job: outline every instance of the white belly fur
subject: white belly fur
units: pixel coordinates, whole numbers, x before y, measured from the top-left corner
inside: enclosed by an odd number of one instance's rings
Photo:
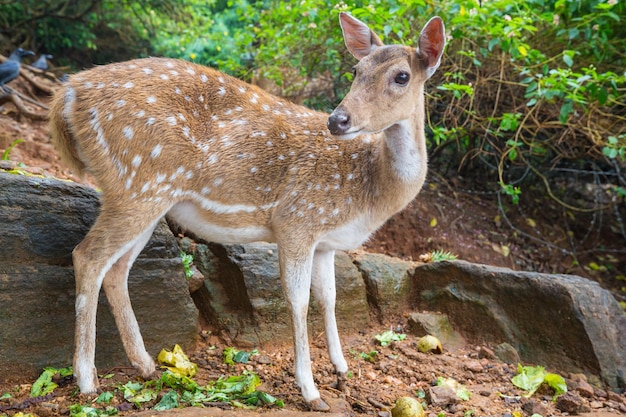
[[[209,222],[202,215],[205,211],[192,202],[184,202],[176,204],[168,213],[168,216],[181,226],[189,230],[208,241],[227,244],[244,243],[248,243],[260,241],[273,242],[274,238],[270,229],[265,227],[253,226],[238,228],[232,228],[216,225]]]
[[[207,212],[191,201],[176,204],[168,213],[169,217],[181,226],[189,230],[208,241],[227,244],[249,243],[261,241],[274,243],[275,239],[271,229],[263,226],[252,226],[237,228],[232,228],[216,225],[208,222],[202,214]],[[329,231],[318,240],[316,248],[323,250],[348,250],[353,249],[361,245],[375,229],[368,220],[366,216],[361,216],[351,222]]]

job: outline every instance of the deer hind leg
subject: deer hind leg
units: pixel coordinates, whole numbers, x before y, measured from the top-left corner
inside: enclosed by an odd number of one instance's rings
[[[133,246],[114,264],[104,277],[103,287],[117,326],[126,353],[132,365],[146,378],[152,375],[156,369],[154,361],[145,348],[144,342],[134,313],[131,305],[127,283],[129,272],[135,260],[150,238],[156,225],[145,229],[138,238]]]
[[[295,373],[296,381],[301,390],[304,399],[313,411],[328,411],[329,407],[321,398],[313,379],[307,328],[307,316],[310,297],[311,283],[312,253],[303,253],[299,251],[292,252],[281,248],[279,252],[279,260],[283,290],[292,318],[292,324],[294,340],[295,362]]]
[[[334,266],[334,251],[324,251],[318,250],[314,253],[312,272],[312,291],[314,296],[321,308],[325,326],[325,331],[330,359],[334,366],[337,374],[337,389],[343,391],[347,391],[346,380],[348,366],[342,352],[341,343],[339,337],[335,315],[336,295],[335,273]]]
[[[96,222],[81,243],[77,245],[73,252],[73,258],[76,286],[76,313],[74,371],[81,393],[94,393],[99,386],[95,364],[96,320],[99,293],[105,277],[111,272],[106,282],[114,282],[111,276],[127,275],[123,270],[130,268],[130,262],[117,262],[123,257],[130,260],[140,241],[145,239],[148,230],[152,231],[161,216],[150,216],[151,209],[141,211],[138,207],[134,207],[133,213],[123,212],[108,209],[103,201],[101,212]],[[141,217],[135,214],[142,213]],[[123,281],[125,287],[125,277]]]

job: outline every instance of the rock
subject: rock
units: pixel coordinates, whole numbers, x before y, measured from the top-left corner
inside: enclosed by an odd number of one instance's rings
[[[508,343],[505,342],[500,344],[494,348],[494,353],[497,358],[503,362],[508,364],[515,365],[521,362],[520,357],[516,349]]]
[[[613,296],[594,282],[575,276],[513,271],[509,269],[472,264],[461,261],[422,264],[416,268],[413,281],[415,297],[411,306],[417,310],[436,310],[447,314],[453,327],[472,343],[485,344],[506,342],[515,347],[523,361],[565,371],[582,372],[601,376],[602,380],[611,387],[616,388],[623,384],[626,367],[626,317]]]
[[[72,363],[74,332],[74,279],[71,264],[71,253],[75,245],[80,242],[95,220],[99,206],[97,193],[91,188],[61,181],[0,173],[0,295],[0,375],[38,375],[44,366],[68,366]],[[163,348],[171,348],[176,342],[186,349],[194,346],[197,335],[198,313],[190,297],[175,239],[165,223],[161,222],[130,272],[129,285],[131,299],[148,351],[155,356]],[[103,294],[101,294],[97,319],[98,335],[95,364],[101,369],[128,364],[117,330]]]
[[[447,386],[431,386],[426,391],[426,399],[430,405],[442,407],[457,403],[459,401],[457,396],[454,390]]]
[[[496,358],[494,351],[482,345],[479,349],[478,353],[478,357],[491,360]]]
[[[484,372],[484,368],[480,361],[474,360],[470,360],[465,363],[464,368],[474,373],[480,373]]]
[[[367,290],[367,299],[370,306],[380,321],[407,309],[411,286],[411,278],[415,269],[416,263],[390,257],[380,254],[375,254],[363,252],[351,253],[351,258],[361,273]]]
[[[576,394],[568,392],[562,395],[557,398],[556,407],[560,411],[571,414],[576,414],[580,413],[583,402],[581,397]]]
[[[263,243],[255,243],[243,245],[225,245],[210,243],[195,245],[194,263],[205,277],[205,288],[194,293],[194,298],[202,313],[208,321],[226,331],[234,342],[241,346],[255,346],[269,342],[292,342],[291,320],[282,291],[279,272],[277,248],[275,244]],[[336,317],[340,333],[358,332],[369,325],[369,313],[365,286],[360,273],[345,253],[337,252],[335,260],[337,296]],[[309,326],[310,334],[317,334],[324,331],[323,322],[316,301],[312,298],[309,314]]]
[[[522,404],[522,409],[525,413],[527,415],[531,416],[535,414],[538,414],[542,416],[546,416],[550,414],[549,408],[543,403],[539,401],[533,399],[529,399]]]
[[[446,349],[453,350],[458,349],[466,344],[462,336],[452,328],[447,315],[435,312],[414,312],[409,315],[408,322],[409,332],[414,335],[420,337],[427,335],[432,335],[438,338]]]
[[[576,391],[583,397],[588,398],[592,398],[594,395],[594,388],[587,382],[583,380],[577,382],[577,386]]]

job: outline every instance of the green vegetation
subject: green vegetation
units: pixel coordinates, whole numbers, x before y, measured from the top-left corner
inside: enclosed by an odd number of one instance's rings
[[[9,160],[9,157],[12,150],[19,144],[24,142],[24,139],[17,139],[11,143],[3,153],[2,156],[1,160],[5,161]]]
[[[131,380],[116,387],[112,386],[106,387],[90,405],[76,404],[70,406],[70,417],[97,417],[117,415],[119,410],[110,403],[116,396],[140,409],[164,410],[186,406],[199,406],[213,402],[229,402],[237,407],[253,408],[265,405],[283,407],[283,402],[266,393],[255,390],[262,383],[257,374],[244,370],[240,375],[222,376],[216,380],[210,381],[205,385],[201,385],[192,379],[197,373],[197,365],[191,362],[180,346],[176,345],[172,351],[163,349],[158,356],[158,360],[164,370],[160,378],[141,382]],[[58,369],[54,368],[46,368],[32,386],[31,397],[40,397],[53,393],[58,386],[53,380],[70,376],[73,372],[71,367]],[[11,394],[5,393],[1,398],[11,398]],[[102,377],[107,380],[114,375],[110,374]]]
[[[560,395],[567,392],[567,386],[563,377],[553,373],[549,373],[545,371],[544,367],[540,366],[523,366],[518,363],[518,374],[512,378],[512,383],[519,388],[527,391],[526,397],[531,397],[542,384],[545,384],[552,388],[554,392],[554,401]]]
[[[181,249],[180,253],[181,259],[183,266],[183,270],[186,278],[189,279],[193,276],[193,272],[191,269],[191,267],[193,263],[193,259],[194,259],[192,254],[188,254],[184,252]]]
[[[474,179],[473,191],[496,193],[504,211],[540,193],[552,199],[555,215],[580,224],[559,248],[572,254],[576,262],[576,252],[601,226],[600,217],[625,242],[626,160],[626,2],[614,0],[493,0],[479,4],[477,0],[442,0],[434,3],[423,0],[345,0],[330,6],[324,1],[280,2],[276,0],[155,0],[135,1],[91,0],[87,2],[26,0],[18,2],[0,2],[0,30],[11,35],[2,54],[19,45],[55,54],[55,65],[71,65],[76,68],[150,55],[176,57],[214,66],[235,76],[267,86],[273,91],[327,112],[336,106],[349,88],[354,60],[345,50],[337,17],[340,11],[348,11],[369,24],[387,42],[415,45],[419,31],[428,17],[438,14],[444,19],[449,39],[442,65],[427,88],[427,134],[432,167],[442,179],[460,175]]]
[[[395,333],[394,331],[388,330],[379,335],[375,335],[375,339],[380,343],[380,345],[384,347],[395,341],[401,341],[406,339],[406,334]]]

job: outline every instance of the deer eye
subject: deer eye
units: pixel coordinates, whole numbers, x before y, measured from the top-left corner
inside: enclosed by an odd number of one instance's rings
[[[351,68],[353,76],[356,76],[357,72],[356,66],[354,66]]]
[[[394,82],[400,85],[405,85],[409,82],[410,76],[408,72],[402,71],[397,74],[394,79]]]

